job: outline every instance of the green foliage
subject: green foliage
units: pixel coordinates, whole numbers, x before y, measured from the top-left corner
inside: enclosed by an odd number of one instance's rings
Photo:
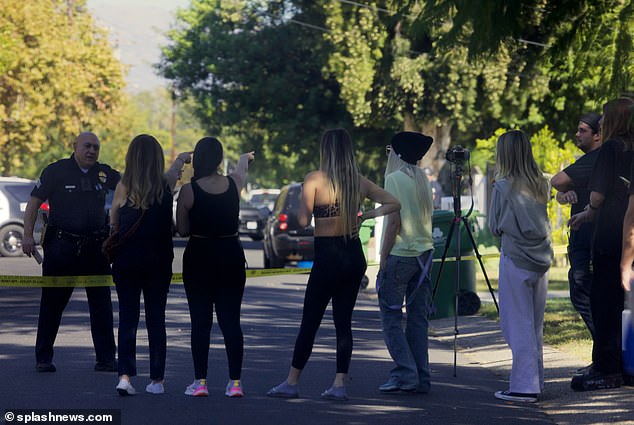
[[[27,1],[3,1],[0,11],[0,120],[2,127],[0,134],[0,148],[3,153],[0,163],[0,174],[18,174],[28,177],[36,176],[44,164],[68,154],[73,141],[79,132],[91,130],[98,134],[116,120],[121,108],[124,83],[121,64],[114,58],[105,32],[98,29],[85,8],[85,0],[31,0]]]
[[[599,110],[602,103],[621,92],[632,91],[632,3],[625,0],[577,1],[558,2],[551,0],[494,1],[428,0],[421,2],[398,0],[356,2],[291,0],[271,2],[260,0],[197,0],[180,13],[159,67],[164,76],[195,100],[195,112],[207,131],[226,140],[235,140],[237,150],[255,149],[259,155],[252,174],[263,187],[301,179],[306,171],[317,166],[316,145],[320,134],[328,127],[340,126],[350,129],[358,149],[358,156],[363,172],[379,181],[383,167],[382,147],[397,130],[423,131],[436,139],[424,162],[438,170],[451,141],[472,148],[476,139],[486,139],[497,129],[521,127],[536,136],[545,125],[552,131],[553,146],[564,146],[570,128],[582,113]],[[547,152],[541,160],[546,168],[552,154]],[[258,164],[274,162],[276,167],[262,167]]]
[[[120,116],[119,125],[113,126],[101,135],[103,146],[100,156],[100,160],[122,171],[125,163],[125,157],[130,141],[137,135],[143,133],[150,134],[157,138],[164,150],[166,166],[170,165],[178,153],[193,150],[196,142],[205,135],[194,113],[194,105],[193,100],[189,98],[173,99],[170,91],[164,88],[158,88],[152,91],[145,91],[126,97],[125,107]],[[230,158],[237,157],[230,150],[226,155]],[[172,118],[174,125],[174,139],[172,142]]]
[[[291,16],[298,21],[319,25],[324,21],[321,2],[205,1],[193,1],[190,8],[181,12],[178,17],[177,29],[169,33],[171,44],[164,49],[160,69],[165,77],[173,80],[178,89],[193,96],[196,113],[208,131],[224,140],[236,139],[240,151],[255,150],[258,159],[250,173],[259,185],[265,187],[303,179],[306,172],[318,166],[317,143],[322,132],[329,127],[352,127],[350,118],[340,100],[339,86],[334,79],[324,75],[330,51],[330,45],[324,42],[321,32],[288,20]],[[260,166],[267,163],[275,163],[274,167]]]
[[[553,129],[558,140],[563,140],[569,125],[585,112],[600,110],[601,104],[624,93],[634,93],[633,77],[634,71],[634,4],[628,0],[577,0],[564,2],[537,0],[505,1],[493,0],[469,1],[457,0],[425,0],[423,10],[412,24],[422,33],[450,21],[454,22],[452,28],[439,42],[448,49],[457,44],[465,46],[471,59],[488,59],[493,55],[510,54],[511,64],[506,70],[508,110],[513,111],[516,118],[491,116],[504,126],[519,125],[532,131],[547,123]],[[400,1],[404,6],[404,12],[415,11],[420,6]]]

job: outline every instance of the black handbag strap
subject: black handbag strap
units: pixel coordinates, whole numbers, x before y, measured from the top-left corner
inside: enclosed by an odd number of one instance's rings
[[[141,209],[141,213],[139,217],[129,230],[126,233],[126,234],[121,237],[120,242],[121,243],[122,243],[131,237],[136,231],[140,225],[146,211],[145,209]]]

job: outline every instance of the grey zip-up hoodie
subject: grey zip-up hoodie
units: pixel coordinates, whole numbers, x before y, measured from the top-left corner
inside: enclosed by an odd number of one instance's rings
[[[547,207],[532,197],[512,189],[511,182],[506,179],[499,179],[494,184],[488,221],[491,232],[501,238],[501,251],[510,258],[517,267],[527,270],[544,273],[550,268],[553,258],[550,237],[550,227],[547,214]]]

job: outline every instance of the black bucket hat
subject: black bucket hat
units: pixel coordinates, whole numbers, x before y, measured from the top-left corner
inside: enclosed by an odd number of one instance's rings
[[[416,132],[405,131],[397,134],[392,138],[391,143],[392,148],[397,156],[404,161],[414,165],[422,158],[432,145],[433,141],[432,137]]]

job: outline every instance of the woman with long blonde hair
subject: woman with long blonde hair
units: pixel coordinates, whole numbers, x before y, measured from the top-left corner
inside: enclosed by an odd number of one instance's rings
[[[164,167],[164,155],[161,146],[153,136],[142,134],[134,138],[128,147],[125,172],[115,191],[110,217],[111,232],[119,232],[121,243],[112,264],[112,273],[119,301],[118,354],[119,383],[116,388],[120,395],[134,395],[136,391],[129,380],[136,375],[136,337],[140,313],[140,297],[143,292],[150,359],[150,382],[146,387],[146,393],[163,394],[166,348],[165,311],[168,291],[172,275],[173,248],[172,241],[172,190],[185,163],[189,162],[191,153],[181,153],[166,174]]]
[[[351,358],[353,343],[351,325],[352,312],[366,267],[366,262],[358,235],[360,221],[399,211],[401,205],[395,198],[359,173],[353,151],[352,141],[347,131],[341,128],[325,131],[320,144],[320,169],[310,173],[305,177],[302,196],[302,208],[299,219],[301,225],[306,226],[310,223],[312,214],[315,219],[315,258],[306,289],[302,319],[294,350],[290,371],[285,381],[268,392],[268,396],[289,398],[298,397],[298,384],[300,376],[311,354],[315,338],[328,303],[332,300],[333,319],[336,331],[336,373],[332,386],[321,394],[324,399],[347,400],[345,384]],[[362,201],[368,198],[383,205],[358,215]]]
[[[550,227],[547,214],[548,183],[534,160],[529,139],[521,130],[511,130],[499,137],[496,148],[496,174],[489,214],[489,226],[492,233],[501,239],[499,271],[499,313],[502,332],[512,352],[512,366],[508,390],[496,391],[495,397],[503,400],[530,403],[536,401],[544,386],[542,342],[543,338],[543,322],[548,281],[547,272],[551,264],[553,256],[550,239]]]

